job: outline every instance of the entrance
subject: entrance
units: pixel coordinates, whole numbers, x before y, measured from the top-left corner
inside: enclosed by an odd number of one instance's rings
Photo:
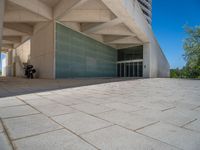
[[[131,61],[122,61],[117,63],[118,78],[119,77],[142,77],[143,75],[143,61],[141,60],[133,60]]]
[[[119,49],[118,52],[118,56],[117,69],[118,77],[143,77],[143,46],[138,46],[134,47],[131,47],[123,49]]]

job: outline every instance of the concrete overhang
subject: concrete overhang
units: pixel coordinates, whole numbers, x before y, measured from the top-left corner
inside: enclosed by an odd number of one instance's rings
[[[25,41],[25,39],[29,39],[39,27],[50,21],[55,21],[59,22],[72,29],[82,33],[101,42],[118,49],[122,47],[127,47],[141,45],[150,41],[150,39],[153,35],[148,23],[145,18],[145,17],[137,0],[5,0],[4,26],[3,31],[3,42],[4,48],[15,48]]]

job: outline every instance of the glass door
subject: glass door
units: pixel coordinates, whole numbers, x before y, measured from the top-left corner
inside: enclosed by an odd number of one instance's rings
[[[121,62],[117,64],[117,71],[118,77],[142,77],[143,73],[143,62]]]

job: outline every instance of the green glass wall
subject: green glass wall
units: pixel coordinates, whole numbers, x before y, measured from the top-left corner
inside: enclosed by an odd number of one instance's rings
[[[61,78],[84,77],[113,77],[117,75],[116,71],[117,51],[116,49],[112,48],[101,43],[80,33],[74,31],[62,25],[57,23],[56,26],[56,78]]]

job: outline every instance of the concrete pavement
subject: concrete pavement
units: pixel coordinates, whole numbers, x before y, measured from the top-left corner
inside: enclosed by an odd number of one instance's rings
[[[5,78],[0,81],[0,116],[1,120],[0,125],[0,149],[3,150],[15,149],[20,150],[91,150],[99,149],[106,150],[186,150],[198,150],[200,146],[200,80],[158,79],[140,79],[136,80],[110,79],[85,79],[49,80],[29,80],[17,78]]]

